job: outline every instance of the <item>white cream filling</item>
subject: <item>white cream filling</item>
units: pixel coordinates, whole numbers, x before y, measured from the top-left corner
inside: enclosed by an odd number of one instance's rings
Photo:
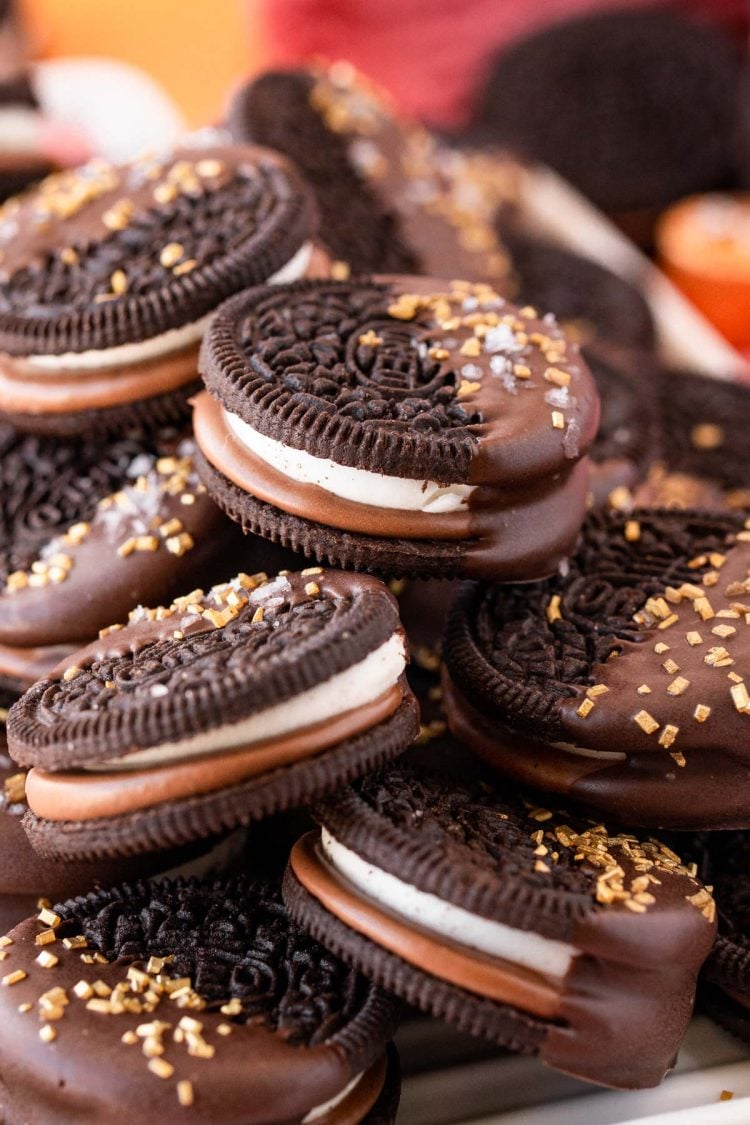
[[[133,365],[176,352],[201,341],[213,314],[209,314],[198,321],[172,329],[143,341],[125,344],[103,349],[64,353],[59,355],[30,355],[22,361],[35,371],[42,373],[56,373],[60,371],[88,370]],[[313,249],[311,241],[306,241],[288,262],[267,279],[267,283],[285,283],[302,278],[309,264]]]
[[[360,661],[326,681],[288,700],[270,707],[239,722],[204,732],[189,738],[137,751],[120,758],[88,764],[84,767],[90,771],[124,771],[168,764],[175,761],[276,739],[341,715],[375,701],[397,683],[407,663],[404,637],[395,632],[390,638]]]
[[[360,1072],[359,1074],[355,1075],[339,1093],[324,1103],[311,1109],[308,1113],[302,1120],[302,1125],[307,1125],[323,1117],[343,1101],[358,1084],[362,1077],[364,1072]]]
[[[261,434],[238,416],[223,410],[225,421],[240,444],[284,475],[300,483],[315,485],[345,500],[382,508],[440,514],[463,510],[475,486],[458,483],[442,485],[434,481],[389,476],[357,468],[341,465],[329,459],[316,457],[303,450],[298,450]]]
[[[331,866],[365,896],[410,923],[469,948],[518,965],[552,978],[563,979],[578,951],[572,945],[476,915],[431,893],[424,892],[366,861],[336,840],[324,827],[322,833],[322,849]]]
[[[622,761],[626,760],[627,756],[624,752],[610,751],[602,751],[563,742],[553,742],[552,746],[574,756],[586,757],[599,760],[612,761]]]

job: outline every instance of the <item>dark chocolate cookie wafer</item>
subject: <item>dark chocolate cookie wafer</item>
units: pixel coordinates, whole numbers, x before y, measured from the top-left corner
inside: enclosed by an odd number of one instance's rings
[[[750,533],[741,515],[636,510],[628,517],[594,514],[584,524],[579,547],[562,574],[542,584],[495,589],[477,584],[464,587],[449,618],[444,645],[446,709],[454,733],[493,767],[525,784],[567,795],[626,823],[675,829],[750,827],[750,700],[744,679],[750,648]]]
[[[453,770],[390,766],[321,803],[315,810],[323,831],[305,836],[293,849],[284,885],[285,899],[293,917],[331,950],[407,1001],[476,1035],[482,1035],[515,1050],[536,1054],[550,1065],[595,1082],[622,1087],[655,1086],[673,1062],[692,1010],[697,973],[714,940],[714,902],[675,854],[659,842],[608,833],[605,827],[530,803],[509,789],[486,784],[468,757]]]
[[[295,172],[279,155],[250,146],[179,149],[167,158],[148,157],[118,168],[98,161],[45,181],[38,190],[7,204],[0,212],[0,412],[19,428],[55,434],[90,433],[103,427],[118,431],[137,422],[170,423],[186,416],[188,395],[197,388],[196,353],[209,314],[229,295],[258,282],[304,277],[311,257],[316,222],[314,205]]]
[[[345,62],[333,66],[264,73],[239,90],[230,106],[228,125],[236,139],[264,144],[285,154],[294,162],[314,190],[321,216],[321,237],[333,257],[356,273],[420,273],[502,283],[509,262],[493,222],[499,205],[507,196],[518,171],[498,157],[454,150],[415,123],[398,115],[388,97]]]
[[[172,1122],[302,1123],[320,1120],[333,1125],[393,1123],[398,1102],[398,1063],[387,1043],[396,1025],[396,1005],[385,994],[311,939],[289,919],[275,884],[242,880],[141,882],[73,899],[17,926],[5,940],[0,1012],[0,1104],[7,1121],[71,1121],[111,1125],[126,1118]]]
[[[267,546],[260,540],[248,544],[207,495],[193,467],[194,442],[186,433],[165,428],[153,433],[134,432],[113,440],[96,437],[61,442],[54,439],[22,434],[0,425],[0,686],[17,695],[43,676],[73,650],[96,638],[100,629],[124,618],[138,605],[166,602],[194,584],[217,581],[235,569],[240,559],[258,569],[266,564]]]
[[[719,29],[666,10],[622,8],[556,22],[506,46],[492,65],[477,115],[477,125],[486,141],[511,148],[553,167],[604,210],[617,217],[639,241],[648,242],[655,213],[676,198],[725,185],[732,175],[734,130],[741,55]]]
[[[213,320],[200,357],[208,392],[197,399],[194,421],[204,479],[211,495],[242,527],[333,565],[394,575],[450,577],[466,573],[498,580],[528,580],[548,575],[572,548],[583,516],[588,484],[587,452],[597,429],[599,406],[594,383],[575,346],[568,342],[553,318],[507,304],[489,285],[401,276],[397,278],[307,282],[251,290],[228,302]]]
[[[35,685],[8,713],[8,740],[13,759],[32,767],[25,786],[30,809],[24,824],[35,849],[52,858],[126,855],[179,844],[306,804],[403,751],[418,733],[418,708],[403,676],[407,656],[396,603],[385,587],[375,579],[313,569],[297,574],[283,572],[273,580],[244,574],[206,593],[194,590],[167,608],[131,616],[131,623],[71,657],[58,674]]]

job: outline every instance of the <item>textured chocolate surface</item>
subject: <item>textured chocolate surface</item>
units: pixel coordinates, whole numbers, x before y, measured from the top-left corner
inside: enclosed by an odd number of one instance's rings
[[[167,880],[154,884],[139,883],[66,902],[58,908],[61,920],[54,948],[60,963],[52,970],[41,969],[33,962],[38,950],[33,938],[44,926],[31,919],[14,930],[11,960],[29,974],[26,980],[6,991],[1,1070],[3,1107],[9,1120],[26,1120],[31,1107],[33,1121],[117,1121],[126,1105],[130,1113],[157,1113],[168,1121],[299,1122],[309,1110],[339,1093],[352,1077],[378,1060],[395,1025],[395,1007],[384,994],[327,952],[290,922],[275,887],[241,879],[215,882]],[[127,982],[128,965],[147,971],[150,957],[168,959],[160,971],[150,970],[156,1000],[150,1008],[141,991],[129,994],[134,1011],[93,1011],[72,990],[77,980]],[[69,996],[60,1019],[48,1021],[57,1033],[53,1043],[39,1041],[37,1016],[18,1013],[18,1002],[28,999],[34,1008],[41,993],[58,986]],[[165,1078],[150,1072],[140,1044],[126,1045],[121,1036],[151,1019],[164,1046],[160,1059],[169,1064]],[[190,1002],[182,1011],[164,989],[169,980],[187,977]],[[64,950],[62,938],[83,935],[85,952],[101,954],[109,963],[82,964],[80,949]],[[191,1083],[194,1104],[182,1108],[176,1083]],[[180,1040],[172,1034],[182,1016],[187,1029]],[[101,1080],[91,1083],[92,1067]]]
[[[748,637],[744,607],[750,555],[742,516],[636,510],[630,518],[591,516],[585,525],[580,546],[564,575],[536,588],[517,587],[500,592],[469,586],[461,593],[447,627],[445,653],[450,676],[446,682],[449,719],[455,732],[496,767],[536,787],[567,793],[626,822],[674,828],[744,827],[750,816],[745,794],[748,766],[742,671]]]
[[[251,146],[178,150],[165,161],[149,158],[121,167],[95,163],[46,182],[37,193],[8,205],[0,215],[0,239],[5,247],[0,278],[0,349],[15,355],[85,351],[138,341],[200,319],[231,293],[264,279],[283,266],[314,231],[314,214],[309,198],[293,170],[277,155]]]
[[[476,120],[486,137],[551,165],[605,210],[614,211],[662,205],[691,193],[723,186],[731,172],[731,145],[740,56],[721,32],[667,11],[625,11],[596,14],[556,24],[508,46],[496,60],[487,83]]]

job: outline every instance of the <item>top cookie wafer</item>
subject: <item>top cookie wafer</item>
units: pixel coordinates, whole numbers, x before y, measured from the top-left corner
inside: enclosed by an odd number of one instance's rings
[[[181,422],[187,414],[187,399],[197,383],[197,348],[209,315],[227,296],[253,283],[303,277],[311,260],[315,207],[293,170],[277,155],[251,146],[180,149],[166,159],[145,158],[119,168],[97,161],[75,171],[49,178],[36,191],[9,203],[0,212],[0,412],[20,430],[63,435],[86,433],[102,428],[119,433],[133,425]]]

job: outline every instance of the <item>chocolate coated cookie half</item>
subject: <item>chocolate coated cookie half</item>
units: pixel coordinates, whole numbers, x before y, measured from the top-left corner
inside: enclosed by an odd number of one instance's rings
[[[14,761],[30,768],[25,788],[30,810],[23,822],[34,848],[50,858],[130,855],[199,839],[310,802],[403,751],[419,733],[419,708],[405,681],[406,648],[395,601],[383,584],[372,578],[312,569],[300,573],[283,572],[273,579],[243,574],[207,592],[195,590],[166,607],[131,615],[131,622],[71,657],[53,676],[39,682],[11,709],[8,718],[9,749]]]
[[[594,383],[575,346],[569,343],[552,318],[507,304],[489,285],[411,277],[308,282],[250,290],[227,303],[213,320],[201,353],[201,370],[209,391],[197,399],[193,425],[203,457],[198,463],[210,494],[242,527],[324,562],[391,575],[450,577],[465,574],[506,581],[538,579],[552,572],[572,548],[584,514],[588,484],[587,453],[596,431],[600,409]]]
[[[540,789],[564,794],[624,823],[684,829],[750,827],[750,699],[745,681],[750,645],[750,532],[743,516],[706,512],[639,511],[629,515],[591,515],[584,524],[579,547],[562,574],[533,587],[465,585],[448,620],[443,651],[447,669],[444,685],[446,709],[453,732],[482,758],[506,776]]]
[[[711,947],[716,930],[714,900],[672,851],[656,841],[609,833],[604,826],[526,801],[510,787],[488,785],[469,762],[454,771],[391,765],[324,801],[314,810],[323,830],[303,837],[292,851],[283,891],[291,915],[332,951],[405,1000],[475,1036],[483,1036],[514,1050],[538,1055],[545,1063],[591,1081],[618,1087],[657,1085],[672,1064],[691,1014],[698,970]]]
[[[415,122],[398,115],[390,99],[345,62],[334,65],[264,73],[237,91],[230,108],[227,125],[235,138],[264,145],[283,153],[297,166],[314,191],[321,216],[321,238],[340,268],[350,267],[352,273],[393,272],[462,277],[501,285],[508,268],[508,257],[494,226],[498,207],[510,194],[518,173],[509,161],[487,153],[460,151],[448,146]]]
[[[51,671],[70,652],[95,639],[100,629],[125,618],[135,606],[168,601],[192,585],[214,582],[236,569],[240,556],[259,570],[265,563],[266,543],[247,543],[206,494],[193,466],[194,442],[187,432],[165,427],[152,432],[135,431],[112,440],[102,435],[66,441],[22,433],[0,424],[0,686],[14,697]]]
[[[395,1119],[399,1090],[397,1058],[388,1043],[396,1022],[395,1002],[306,935],[288,917],[276,885],[244,879],[141,882],[72,899],[20,924],[4,939],[0,1014],[0,1101],[5,1121],[68,1122],[114,1125],[126,1118],[180,1122],[301,1123],[320,1121],[330,1125],[388,1125]]]
[[[303,277],[311,258],[316,222],[314,203],[292,168],[279,155],[250,146],[179,149],[166,158],[147,157],[120,167],[97,161],[46,180],[39,188],[6,204],[0,212],[0,413],[20,429],[61,435],[91,433],[104,427],[114,432],[137,423],[171,423],[187,417],[187,399],[197,386],[196,354],[208,315],[229,295],[258,282]]]

